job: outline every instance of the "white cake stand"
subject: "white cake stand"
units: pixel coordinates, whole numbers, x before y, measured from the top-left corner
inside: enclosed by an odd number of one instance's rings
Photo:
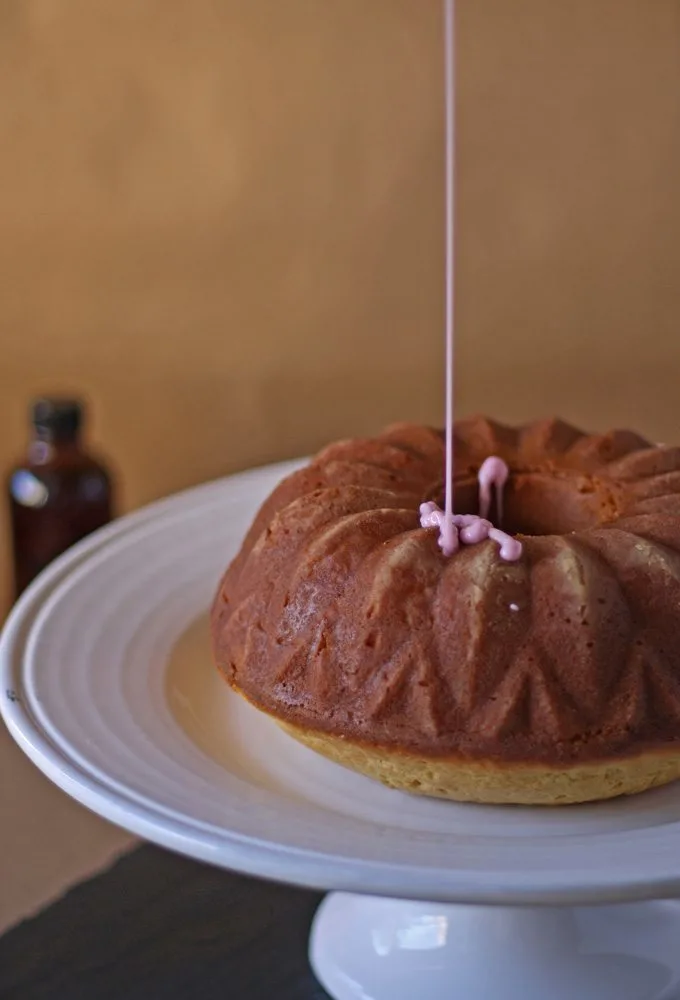
[[[315,916],[310,957],[319,979],[336,1000],[667,1000],[680,996],[680,907],[671,897],[680,895],[680,784],[628,800],[552,811],[455,805],[393,792],[328,762],[290,740],[274,725],[232,695],[211,667],[205,615],[219,574],[238,545],[255,506],[290,467],[277,466],[209,485],[159,503],[98,533],[59,560],[28,590],[10,617],[0,642],[1,709],[14,738],[45,774],[74,798],[115,823],[164,846],[223,867],[301,885],[333,889]]]

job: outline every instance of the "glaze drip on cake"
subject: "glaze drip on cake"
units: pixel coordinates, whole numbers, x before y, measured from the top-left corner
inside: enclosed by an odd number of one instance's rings
[[[499,556],[506,561],[516,561],[521,557],[522,545],[517,539],[494,527],[490,521],[478,515],[451,515],[451,521],[454,531],[446,536],[441,532],[445,514],[434,502],[429,501],[420,505],[420,523],[423,528],[436,528],[440,529],[439,546],[447,557],[458,551],[460,545],[474,545],[489,539],[499,544]]]
[[[445,514],[434,501],[428,501],[421,504],[419,509],[421,528],[439,528],[439,546],[445,556],[450,556],[457,552],[461,544],[472,545],[490,539],[498,543],[500,557],[507,561],[515,561],[520,558],[522,551],[521,542],[494,526],[488,519],[491,503],[491,488],[495,486],[498,517],[502,519],[503,501],[503,488],[509,476],[509,471],[505,462],[497,456],[492,456],[483,462],[478,474],[480,515],[470,514]]]
[[[482,463],[478,473],[480,510],[478,515],[482,518],[488,519],[492,501],[492,488],[495,492],[496,505],[499,527],[503,524],[503,491],[509,476],[509,469],[506,463],[497,456],[491,456]]]

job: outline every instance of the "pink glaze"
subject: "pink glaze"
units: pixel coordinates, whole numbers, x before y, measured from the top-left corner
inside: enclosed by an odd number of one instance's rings
[[[446,388],[445,405],[446,409],[445,434],[445,507],[444,516],[439,525],[440,533],[439,543],[445,555],[450,555],[458,549],[457,529],[453,521],[454,435],[454,384],[455,246],[455,109],[456,103],[455,68],[455,0],[444,0],[445,123],[445,211],[446,215],[445,236],[445,274]]]
[[[438,543],[444,555],[448,557],[454,554],[459,549],[459,532],[457,523],[459,519],[457,515],[451,515],[447,517],[446,512],[442,511],[434,502],[425,502],[420,505],[420,522],[422,528],[438,528],[440,532]]]
[[[422,528],[435,527],[439,529],[439,545],[446,557],[456,552],[461,544],[476,544],[488,538],[498,543],[502,560],[513,561],[519,559],[522,551],[521,543],[506,533],[496,528],[486,519],[490,509],[492,485],[496,490],[498,515],[502,519],[502,489],[508,477],[508,468],[500,458],[492,456],[483,463],[479,473],[480,499],[480,515],[457,515],[453,513],[454,450],[453,446],[454,400],[455,240],[455,112],[456,98],[455,75],[455,0],[444,0],[445,111],[445,135],[446,139],[445,176],[446,246],[445,250],[446,326],[446,420],[445,443],[445,510],[441,511],[436,504],[429,502],[421,504],[420,511]]]
[[[468,545],[477,544],[487,539],[494,541],[499,545],[499,556],[506,561],[517,561],[522,553],[522,544],[514,537],[494,527],[491,522],[477,515],[452,515],[450,524],[453,530],[451,541],[444,544],[444,526],[447,519],[445,514],[434,502],[426,502],[420,505],[420,523],[423,528],[439,528],[440,532],[439,544],[445,556],[453,555],[462,544]]]
[[[507,464],[500,458],[496,456],[491,456],[484,461],[478,472],[480,511],[480,517],[487,518],[491,507],[491,489],[495,487],[498,518],[500,524],[503,519],[503,488],[509,476],[509,470]]]

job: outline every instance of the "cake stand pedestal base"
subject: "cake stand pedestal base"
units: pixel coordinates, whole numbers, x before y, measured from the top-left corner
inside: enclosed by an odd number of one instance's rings
[[[591,907],[544,907],[468,906],[400,900],[335,892],[326,897],[315,917],[311,933],[310,960],[316,976],[335,1000],[677,1000],[680,996],[680,902],[666,901]]]

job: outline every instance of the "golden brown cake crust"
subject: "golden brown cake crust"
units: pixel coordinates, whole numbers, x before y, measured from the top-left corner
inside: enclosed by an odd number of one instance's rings
[[[652,751],[634,756],[576,764],[565,767],[538,764],[419,756],[409,752],[363,745],[338,736],[302,728],[280,721],[281,727],[291,736],[314,751],[341,765],[379,781],[389,787],[420,795],[474,803],[553,806],[604,800],[624,795],[636,794],[680,778],[680,748]]]
[[[589,436],[556,419],[512,429],[481,417],[456,424],[456,501],[459,512],[477,510],[476,471],[489,454],[499,454],[510,466],[504,527],[521,535],[525,553],[518,563],[503,563],[492,541],[465,548],[448,560],[439,553],[435,532],[419,528],[418,507],[422,500],[441,497],[443,434],[428,427],[398,425],[372,440],[335,443],[279,486],[261,508],[239,554],[223,578],[211,613],[216,662],[229,682],[259,708],[304,733],[332,737],[426,759],[532,764],[558,768],[680,750],[680,645],[675,638],[680,618],[680,448],[655,447],[631,431]]]

